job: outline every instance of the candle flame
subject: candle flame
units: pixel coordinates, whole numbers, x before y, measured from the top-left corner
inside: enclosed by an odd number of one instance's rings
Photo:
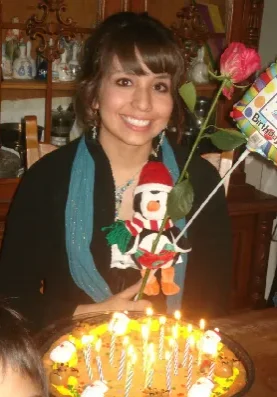
[[[143,324],[141,328],[142,336],[144,340],[147,340],[149,335],[149,326],[145,324]]]
[[[127,352],[128,356],[130,356],[131,357],[134,353],[134,349],[133,345],[130,345],[128,348],[128,354]]]
[[[174,313],[174,317],[178,322],[181,318],[181,312],[178,310],[177,309]]]
[[[166,317],[165,316],[161,316],[159,320],[160,324],[163,325],[166,323]]]
[[[146,315],[150,317],[151,316],[152,316],[154,312],[153,311],[152,307],[148,307],[147,309],[146,307]]]
[[[134,353],[133,353],[130,360],[132,365],[134,365],[136,363],[137,359],[137,355]]]
[[[147,348],[149,355],[155,354],[154,353],[155,349],[154,347],[154,343],[150,343]]]
[[[123,346],[127,346],[129,343],[129,337],[127,336],[126,335],[123,339],[123,343],[122,341],[123,345]]]
[[[173,326],[172,329],[172,335],[175,340],[178,339],[179,331],[178,326]]]
[[[188,324],[187,329],[189,334],[192,332],[193,328],[192,324]]]
[[[200,321],[200,329],[203,330],[205,329],[205,321],[206,320],[202,319]]]
[[[86,345],[93,342],[94,338],[94,336],[92,335],[83,335],[81,341],[83,345]]]
[[[95,345],[95,349],[97,353],[99,353],[101,349],[102,344],[102,340],[100,339],[98,339]]]
[[[172,347],[173,347],[175,343],[173,338],[170,338],[169,341],[169,346]]]
[[[189,336],[189,344],[191,349],[193,349],[195,345],[195,339],[193,335]]]

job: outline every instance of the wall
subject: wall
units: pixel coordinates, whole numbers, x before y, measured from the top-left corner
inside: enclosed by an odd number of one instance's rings
[[[260,42],[259,50],[262,60],[263,68],[267,67],[269,63],[273,62],[277,56],[277,46],[274,39],[277,35],[277,26],[276,22],[277,8],[277,0],[265,0],[264,5],[264,10]],[[277,195],[277,168],[259,156],[249,156],[246,162],[246,166],[247,182],[253,185],[258,189],[270,194]],[[267,279],[266,297],[268,296],[275,270],[277,261],[277,243],[272,241],[271,246]]]

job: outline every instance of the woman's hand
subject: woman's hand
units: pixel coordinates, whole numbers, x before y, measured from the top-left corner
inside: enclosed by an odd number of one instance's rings
[[[75,309],[74,315],[83,314],[91,312],[110,311],[144,311],[147,307],[151,306],[151,302],[146,300],[142,300],[134,301],[131,299],[139,292],[142,281],[141,279],[140,281],[132,286],[100,303],[93,304],[87,305],[80,305]]]

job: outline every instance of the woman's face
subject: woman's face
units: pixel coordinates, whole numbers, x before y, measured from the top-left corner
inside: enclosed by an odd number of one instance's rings
[[[0,368],[0,396],[3,397],[42,397],[42,396],[38,389],[34,384],[30,378],[13,369],[8,365],[4,374],[2,372]]]
[[[100,135],[101,140],[104,136],[115,143],[119,141],[132,146],[141,146],[149,144],[167,125],[171,115],[173,107],[173,101],[171,93],[171,77],[167,74],[155,74],[148,69],[145,64],[141,63],[145,75],[138,76],[131,72],[123,69],[117,57],[114,57],[113,62],[108,72],[103,78],[99,92],[99,99],[96,107],[99,108],[101,118]]]

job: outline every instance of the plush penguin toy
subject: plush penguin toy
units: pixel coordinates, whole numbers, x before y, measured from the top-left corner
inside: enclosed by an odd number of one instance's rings
[[[173,187],[173,180],[168,170],[164,164],[160,162],[148,162],[143,168],[141,172],[138,184],[134,192],[134,215],[132,221],[126,221],[125,225],[132,237],[128,245],[128,252],[140,270],[143,278],[146,269],[151,269],[151,275],[143,292],[148,295],[158,295],[160,291],[160,286],[155,276],[156,270],[161,269],[161,289],[165,295],[173,295],[178,293],[180,288],[174,281],[175,270],[173,265],[181,261],[180,254],[191,250],[187,240],[184,236],[178,241],[178,245],[175,244],[175,239],[180,231],[169,218],[167,222],[156,249],[155,253],[151,253],[152,244],[156,238],[166,213],[168,195]]]

